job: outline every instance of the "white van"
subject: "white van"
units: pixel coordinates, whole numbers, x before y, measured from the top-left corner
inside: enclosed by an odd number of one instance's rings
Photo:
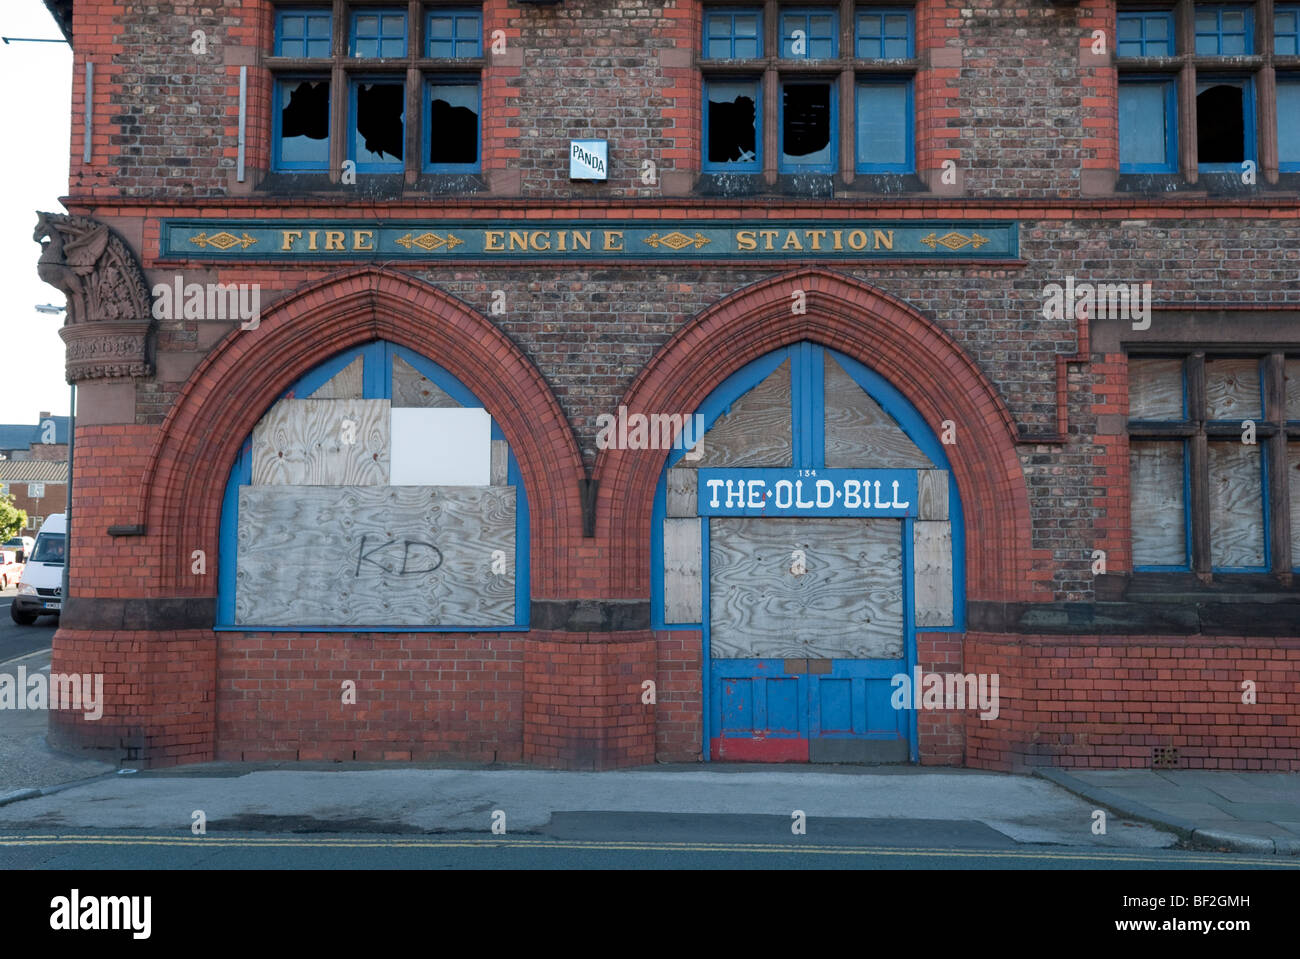
[[[63,575],[66,553],[66,514],[49,515],[38,532],[35,544],[24,568],[11,608],[11,619],[21,625],[31,625],[41,615],[59,615],[61,608]]]

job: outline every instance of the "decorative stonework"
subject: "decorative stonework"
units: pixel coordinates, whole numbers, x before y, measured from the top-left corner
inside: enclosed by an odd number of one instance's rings
[[[66,379],[71,382],[95,378],[151,376],[150,339],[153,329],[151,302],[143,272],[126,243],[106,225],[90,218],[40,212],[33,238],[43,249],[37,267],[39,277],[64,293],[67,298],[67,319],[60,333],[66,344]]]

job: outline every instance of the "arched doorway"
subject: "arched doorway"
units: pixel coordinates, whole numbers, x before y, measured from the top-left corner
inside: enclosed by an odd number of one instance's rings
[[[915,713],[892,707],[893,676],[911,673],[917,662],[916,631],[959,631],[964,628],[964,527],[958,490],[942,443],[912,406],[879,372],[822,345],[803,340],[772,352],[730,375],[696,410],[704,432],[700,448],[673,450],[658,480],[652,524],[652,612],[655,628],[701,630],[705,758],[766,761],[901,762],[918,759]]]

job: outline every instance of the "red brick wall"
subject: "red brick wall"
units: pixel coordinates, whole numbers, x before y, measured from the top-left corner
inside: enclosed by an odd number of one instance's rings
[[[1050,765],[1102,768],[1150,768],[1155,747],[1177,748],[1181,768],[1300,771],[1300,638],[1008,636],[968,633],[965,638],[964,671],[1000,674],[1000,714],[996,721],[984,722],[966,713],[967,765],[1003,771]],[[1243,704],[1242,680],[1255,681],[1257,704]]]

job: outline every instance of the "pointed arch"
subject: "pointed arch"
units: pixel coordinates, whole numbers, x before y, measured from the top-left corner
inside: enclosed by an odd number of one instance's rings
[[[264,412],[304,373],[344,350],[379,338],[434,358],[478,396],[500,426],[515,453],[526,488],[540,506],[533,524],[532,595],[554,596],[562,570],[554,558],[568,551],[570,538],[581,535],[581,508],[577,492],[584,473],[577,443],[559,405],[541,373],[509,338],[479,313],[427,283],[406,274],[379,268],[364,268],[332,275],[301,288],[266,312],[256,329],[236,332],[216,346],[189,379],[160,430],[145,469],[136,522],[146,525],[164,555],[156,596],[215,596],[215,584],[188,576],[191,550],[202,549],[216,557],[223,490],[240,446]]]
[[[1034,573],[1028,494],[1016,448],[1014,421],[991,382],[948,334],[910,306],[854,278],[821,268],[804,268],[760,281],[711,306],[673,336],[635,380],[621,402],[636,412],[689,413],[730,374],[757,358],[799,340],[810,340],[848,355],[885,377],[906,397],[936,435],[943,436],[945,420],[953,422],[956,442],[946,448],[965,506],[968,599],[1005,602],[1032,600]],[[626,595],[648,595],[650,526],[654,491],[667,453],[648,457],[644,452],[606,449],[598,455],[594,476],[599,482],[598,516],[604,524],[615,514],[636,525],[634,530],[605,530],[612,554],[611,568],[629,578],[617,586]],[[791,308],[797,290],[805,295],[806,312],[796,313]]]

